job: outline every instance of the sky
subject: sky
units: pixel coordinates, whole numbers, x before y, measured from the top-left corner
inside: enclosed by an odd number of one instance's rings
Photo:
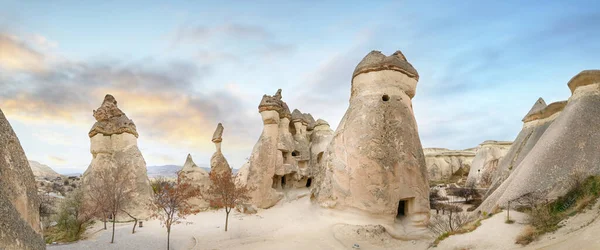
[[[413,106],[423,147],[439,147],[458,149],[474,147],[485,140],[513,140],[522,126],[521,119],[540,96],[548,103],[567,99],[571,95],[567,86],[569,79],[584,69],[598,69],[600,50],[600,1],[416,1],[99,1],[0,1],[0,106],[17,134],[28,158],[48,165],[61,173],[84,172],[91,161],[89,131],[95,121],[91,113],[100,106],[106,93],[115,96],[119,106],[136,124],[139,135],[138,145],[148,165],[183,165],[189,152],[198,165],[208,165],[215,148],[210,138],[219,121],[225,126],[222,149],[231,166],[238,169],[245,163],[261,133],[262,123],[257,107],[263,94],[272,95],[281,87],[283,98],[291,109],[297,109],[328,121],[334,131],[348,107],[352,71],[360,60],[373,49],[388,54],[400,49],[420,75]]]

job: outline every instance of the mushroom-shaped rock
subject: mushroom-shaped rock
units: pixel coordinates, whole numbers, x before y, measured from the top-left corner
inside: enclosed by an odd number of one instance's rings
[[[490,211],[497,206],[504,207],[508,202],[532,193],[541,198],[551,200],[563,195],[572,188],[573,180],[581,176],[600,175],[600,133],[597,133],[600,129],[600,74],[595,74],[591,71],[584,71],[572,79],[569,83],[573,93],[563,110],[550,116],[555,118],[535,145],[505,181],[491,194],[485,200],[479,208],[483,211]]]
[[[540,97],[534,104],[530,110],[521,121],[525,122],[527,121],[529,117],[543,109],[546,108],[547,105],[543,99],[543,98]]]
[[[109,94],[107,94],[104,99],[103,103],[98,109],[93,111],[93,115],[97,122],[92,127],[88,134],[90,138],[97,134],[101,134],[107,136],[111,135],[116,134],[128,133],[138,137],[136,127],[132,120],[127,117],[117,106],[117,102],[113,96]]]
[[[3,112],[0,109],[0,248],[13,249],[45,249],[46,246],[42,236],[42,231],[39,214],[39,209],[40,201],[38,197],[36,185],[33,174],[20,142]]]
[[[221,123],[218,123],[217,127],[214,133],[213,132],[212,142],[216,143],[220,143],[222,140],[222,136],[224,128]]]
[[[337,209],[348,209],[359,213],[368,218],[375,216],[385,220],[392,225],[397,223],[405,225],[404,229],[394,232],[403,237],[408,237],[427,233],[425,228],[429,220],[429,186],[424,156],[413,112],[411,99],[415,93],[418,77],[417,73],[400,51],[388,57],[374,50],[366,56],[357,66],[352,79],[352,88],[349,106],[333,137],[325,153],[321,170],[315,175],[318,186],[312,190],[317,202],[322,206]]]
[[[501,159],[496,170],[491,172],[491,185],[486,193],[485,197],[489,196],[492,192],[496,190],[520,164],[520,163],[536,144],[546,130],[562,110],[560,107],[564,107],[561,102],[552,103],[547,106],[541,97],[535,103],[523,120],[523,126],[506,155]],[[541,115],[543,112],[544,116]]]
[[[98,175],[104,171],[118,171],[132,176],[132,181],[128,183],[132,186],[128,187],[135,190],[134,197],[130,199],[126,208],[133,215],[141,218],[146,217],[149,213],[147,204],[151,197],[152,191],[147,174],[146,163],[138,147],[137,142],[138,134],[132,121],[117,106],[117,102],[112,95],[106,95],[102,104],[93,114],[97,121],[93,126],[89,134],[91,143],[90,151],[93,157],[92,161],[82,178],[82,188],[88,193],[93,186],[92,182],[99,180]]]

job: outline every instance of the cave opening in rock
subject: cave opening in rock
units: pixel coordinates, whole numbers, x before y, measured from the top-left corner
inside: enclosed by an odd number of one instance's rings
[[[320,152],[317,156],[317,163],[321,163],[322,157],[323,156],[323,152]]]
[[[283,176],[275,175],[274,175],[272,179],[272,188],[275,189],[280,189],[282,188],[281,184],[285,182],[281,179],[283,179]]]
[[[386,94],[382,96],[382,100],[384,101],[388,101],[389,100],[389,96]]]
[[[312,178],[308,178],[306,183],[306,187],[309,188],[311,186],[312,182]]]
[[[292,156],[300,156],[300,152],[298,151],[293,151],[292,154]]]
[[[281,177],[281,187],[283,190],[286,186],[286,177],[285,175]]]
[[[406,205],[407,201],[405,200],[400,200],[399,203],[397,211],[397,215],[396,218],[401,218],[405,216],[406,215],[407,203]]]

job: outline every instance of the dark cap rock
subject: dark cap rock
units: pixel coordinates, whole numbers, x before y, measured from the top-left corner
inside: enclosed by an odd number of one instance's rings
[[[390,56],[386,56],[379,51],[374,50],[365,56],[362,60],[356,67],[353,74],[352,78],[353,78],[360,74],[365,73],[376,71],[387,70],[392,70],[401,72],[408,76],[417,80],[419,79],[418,73],[414,67],[408,62],[406,58],[401,51],[397,51]]]
[[[97,122],[96,122],[88,133],[89,137],[93,137],[97,134],[101,134],[108,136],[115,134],[129,133],[137,137],[138,135],[135,125],[132,120],[127,117],[124,112],[123,112],[118,108],[116,99],[111,95],[107,94],[104,99],[103,103],[98,109],[93,111],[93,115]]]

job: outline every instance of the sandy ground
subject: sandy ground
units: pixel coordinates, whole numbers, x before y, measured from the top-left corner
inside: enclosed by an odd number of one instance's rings
[[[228,232],[223,231],[225,214],[223,210],[203,212],[189,217],[182,223],[173,227],[171,237],[171,249],[259,249],[263,250],[296,249],[353,249],[353,244],[358,244],[360,249],[428,249],[431,239],[402,241],[391,237],[387,230],[372,221],[368,223],[356,217],[336,211],[321,208],[311,203],[307,196],[297,200],[287,201],[267,210],[259,210],[258,214],[248,215],[231,212]],[[515,224],[505,224],[506,210],[482,221],[481,226],[472,232],[465,234],[451,236],[441,242],[436,249],[473,249],[600,249],[600,219],[600,202],[593,208],[568,219],[557,232],[543,236],[537,241],[525,247],[513,243],[524,226],[526,215],[511,210],[511,219],[515,220]],[[48,249],[58,250],[85,249],[166,249],[166,231],[157,220],[144,221],[144,227],[137,229],[135,234],[131,234],[132,223],[117,225],[114,245],[110,243],[110,231],[102,230],[99,222],[88,230],[87,239],[72,244],[58,245],[49,245]]]
[[[356,218],[349,216],[339,215],[331,210],[323,209],[311,203],[307,196],[300,199],[280,204],[267,210],[259,210],[258,214],[250,215],[240,214],[234,211],[230,215],[228,232],[224,231],[225,212],[221,210],[204,212],[188,217],[184,223],[174,226],[171,235],[171,249],[260,249],[264,250],[275,249],[323,249],[353,249],[353,244],[358,244],[361,249],[427,249],[430,240],[412,241],[403,241],[392,238],[382,226],[368,225]],[[101,230],[97,233],[92,233],[89,238],[72,244],[60,245],[52,245],[47,248],[56,250],[67,249],[166,249],[166,231],[157,220],[144,222],[144,227],[137,230],[136,234],[131,234],[131,224],[116,226],[115,244],[110,244],[110,231]],[[98,224],[88,231],[95,232],[102,226]]]
[[[513,249],[520,248],[520,245],[513,244],[517,236],[525,226],[524,222],[526,215],[512,210],[509,217],[516,222],[512,224],[505,223],[506,219],[506,211],[502,212],[494,215],[490,218],[481,221],[481,225],[477,229],[470,233],[451,236],[441,242],[436,249],[445,249],[452,250],[467,249],[471,250],[480,249],[488,249],[492,250],[507,249]]]

